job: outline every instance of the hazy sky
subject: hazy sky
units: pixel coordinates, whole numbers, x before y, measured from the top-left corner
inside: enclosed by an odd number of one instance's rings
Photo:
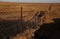
[[[1,1],[4,2],[29,2],[27,3],[32,2],[41,3],[42,2],[53,3],[60,3],[60,0],[0,0],[1,3]]]

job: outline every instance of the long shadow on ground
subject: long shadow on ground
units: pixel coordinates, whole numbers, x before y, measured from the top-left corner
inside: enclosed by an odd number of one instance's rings
[[[60,18],[56,19],[52,19],[56,22],[48,24],[44,24],[40,27],[41,28],[37,30],[34,34],[35,34],[34,38],[37,39],[60,39]]]

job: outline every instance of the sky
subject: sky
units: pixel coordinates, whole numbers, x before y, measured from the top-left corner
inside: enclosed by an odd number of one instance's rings
[[[0,2],[23,2],[34,3],[60,3],[60,0],[0,0]]]

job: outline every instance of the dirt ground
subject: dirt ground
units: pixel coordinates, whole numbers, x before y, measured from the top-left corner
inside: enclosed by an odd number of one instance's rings
[[[18,20],[20,18],[21,14],[21,6],[22,8],[23,12],[22,10],[23,14],[23,18],[26,22],[27,21],[31,19],[33,19],[31,18],[35,16],[33,15],[35,15],[37,11],[45,11],[46,15],[45,23],[48,23],[52,21],[51,19],[56,18],[60,18],[60,4],[58,2],[57,4],[53,3],[55,4],[51,3],[52,4],[46,3],[13,3],[9,2],[11,3],[5,2],[0,2],[0,20]],[[25,37],[27,36],[22,35],[17,35],[17,36],[13,38],[15,39],[32,39],[30,38]],[[49,11],[49,7],[51,6],[51,9]]]

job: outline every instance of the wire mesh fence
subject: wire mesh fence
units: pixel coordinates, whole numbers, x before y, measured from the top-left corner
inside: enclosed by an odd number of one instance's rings
[[[44,11],[37,11],[35,15],[33,16],[31,20],[27,21],[24,20],[23,17],[24,19],[23,14],[23,8],[21,6],[21,11],[19,12],[20,11],[14,12],[16,11],[10,12],[5,12],[7,11],[3,12],[4,11],[0,12],[0,19],[1,17],[0,22],[0,39],[3,39],[3,37],[6,37],[6,39],[10,39],[11,35],[13,37],[17,35],[18,34],[22,33],[23,34],[24,32],[24,35],[29,37],[34,36],[33,34],[41,25],[42,23],[43,25],[44,20],[43,22],[45,13]],[[33,12],[32,10],[31,14]]]

